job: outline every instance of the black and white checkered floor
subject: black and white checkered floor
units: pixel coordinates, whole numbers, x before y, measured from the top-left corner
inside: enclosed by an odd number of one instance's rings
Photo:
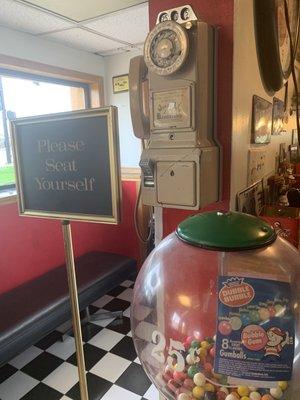
[[[92,322],[87,324],[83,329],[83,338],[90,400],[100,399],[105,400],[137,400],[141,399],[158,400],[158,393],[145,374],[137,358],[131,336],[130,327],[130,303],[133,292],[133,281],[126,281],[90,306],[90,311],[96,313],[102,309],[110,311],[124,310],[124,320],[111,319]],[[80,400],[74,338],[69,335],[65,341],[61,341],[61,334],[58,329],[0,368],[0,400]]]

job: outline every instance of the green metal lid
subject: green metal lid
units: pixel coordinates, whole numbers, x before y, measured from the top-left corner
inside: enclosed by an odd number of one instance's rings
[[[188,218],[178,225],[176,232],[180,239],[192,245],[208,249],[223,250],[223,251],[246,250],[264,247],[274,242],[277,236],[273,228],[267,223],[261,219],[247,214],[236,212],[229,212],[213,211],[199,214]]]

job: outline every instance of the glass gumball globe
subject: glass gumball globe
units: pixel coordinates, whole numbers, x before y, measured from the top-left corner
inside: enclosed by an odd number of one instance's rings
[[[148,257],[140,271],[135,285],[131,313],[131,320],[133,339],[139,359],[148,376],[165,398],[180,400],[233,400],[237,399],[264,400],[300,400],[300,324],[299,320],[300,290],[300,257],[298,251],[286,241],[270,232],[264,239],[251,242],[251,246],[245,246],[254,238],[248,232],[240,238],[232,238],[231,243],[240,241],[242,250],[224,248],[216,241],[217,250],[210,248],[207,241],[204,248],[199,247],[204,241],[191,231],[187,235],[184,226],[165,238]],[[260,227],[257,234],[267,229],[262,221],[255,218]],[[235,229],[229,217],[225,222],[226,228]],[[222,231],[223,227],[217,227],[222,242]],[[210,232],[204,233],[202,237],[209,238]],[[203,228],[202,222],[198,221],[199,229]],[[239,229],[247,229],[247,222]],[[216,225],[212,223],[210,230],[216,229]]]

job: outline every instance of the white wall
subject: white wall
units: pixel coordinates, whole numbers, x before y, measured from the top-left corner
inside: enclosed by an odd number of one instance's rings
[[[105,67],[106,73],[105,77],[106,97],[106,104],[110,105],[114,105],[118,107],[119,125],[120,146],[121,152],[121,163],[122,167],[136,167],[138,166],[141,150],[141,142],[134,136],[132,127],[129,100],[129,92],[123,92],[115,94],[113,93],[112,82],[112,77],[129,73],[129,63],[131,58],[141,54],[141,51],[132,51],[127,53],[123,53],[105,58]]]
[[[105,72],[103,57],[92,54],[84,51],[73,49],[64,45],[10,29],[0,27],[0,54],[11,56],[33,61],[78,71],[98,75],[103,76]]]
[[[278,152],[280,143],[291,143],[291,131],[290,127],[293,126],[293,116],[289,122],[289,133],[278,136],[272,136],[270,144],[264,146],[251,144],[252,97],[254,94],[272,102],[272,97],[268,96],[264,89],[261,81],[257,59],[255,44],[253,13],[253,0],[235,0],[234,21],[234,47],[233,70],[233,114],[232,137],[232,154],[231,177],[231,208],[235,208],[235,201],[237,192],[247,187],[248,150],[253,147],[256,148],[266,149],[266,176],[274,171],[275,165],[275,156]],[[282,89],[275,96],[283,100],[284,93]],[[289,88],[293,84],[289,82]]]

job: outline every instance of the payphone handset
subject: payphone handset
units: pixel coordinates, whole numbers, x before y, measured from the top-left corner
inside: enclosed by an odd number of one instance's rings
[[[148,70],[144,60],[143,56],[138,56],[130,59],[129,78],[130,109],[132,120],[133,130],[136,137],[140,139],[149,139],[150,135],[149,109],[147,111],[147,102],[145,98],[147,92],[146,88],[147,88],[148,81],[147,80]]]
[[[218,200],[219,152],[219,147],[214,135],[214,77],[215,33],[214,28],[199,20],[189,5],[159,12],[156,25],[148,35],[144,45],[144,55],[132,59],[130,63],[129,79],[131,116],[135,135],[140,138],[147,139],[147,147],[143,150],[140,164],[142,171],[142,199],[145,204],[168,207],[197,209],[208,203]]]

